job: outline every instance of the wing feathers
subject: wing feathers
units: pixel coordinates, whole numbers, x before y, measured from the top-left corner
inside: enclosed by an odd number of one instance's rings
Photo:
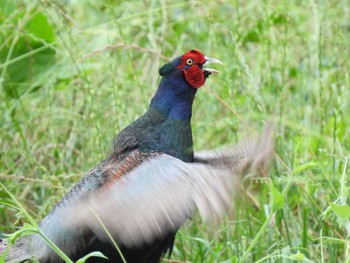
[[[90,209],[85,208],[90,207],[98,216],[108,230],[119,243],[128,246],[136,246],[153,241],[155,239],[178,229],[187,219],[191,218],[194,211],[198,210],[203,220],[207,221],[219,218],[232,207],[232,196],[238,191],[240,178],[251,170],[260,171],[273,156],[272,128],[268,127],[259,141],[251,140],[231,150],[211,151],[195,154],[195,163],[187,163],[165,154],[155,155],[143,162],[139,166],[122,177],[124,178],[102,192],[94,194],[88,199],[72,207],[76,211],[80,211],[78,216],[71,217],[71,212],[66,213],[65,218],[73,224],[90,229],[102,239],[107,239],[107,235]]]

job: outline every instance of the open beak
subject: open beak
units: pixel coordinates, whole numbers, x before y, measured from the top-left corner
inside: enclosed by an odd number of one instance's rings
[[[203,65],[203,69],[205,76],[208,76],[213,73],[219,73],[221,72],[215,69],[210,68],[206,68],[207,65],[214,63],[223,65],[223,63],[219,60],[215,58],[205,57],[206,61]]]

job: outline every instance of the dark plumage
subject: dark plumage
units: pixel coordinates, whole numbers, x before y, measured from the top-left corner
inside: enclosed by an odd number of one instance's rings
[[[204,64],[219,62],[218,60],[207,58],[199,51],[192,50],[160,68],[162,79],[146,113],[119,133],[115,140],[113,153],[92,170],[79,182],[70,191],[38,225],[43,233],[71,258],[76,260],[92,251],[102,251],[113,262],[122,262],[119,254],[96,218],[95,212],[112,235],[127,262],[158,262],[167,251],[171,252],[177,230],[192,214],[197,208],[204,221],[219,217],[232,206],[231,201],[240,177],[252,168],[258,170],[266,165],[273,152],[273,145],[271,141],[271,129],[267,129],[260,141],[251,140],[231,150],[193,154],[191,119],[193,101],[198,88],[204,85],[206,78],[216,70],[203,68]],[[38,234],[19,239],[15,247],[9,249],[6,262],[17,262],[33,257],[42,262],[58,262],[62,261]],[[6,248],[7,244],[3,241],[0,245],[0,254]],[[89,262],[107,262],[107,260],[94,258]]]

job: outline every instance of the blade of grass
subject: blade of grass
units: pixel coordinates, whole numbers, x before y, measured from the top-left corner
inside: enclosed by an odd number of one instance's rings
[[[37,231],[37,232],[47,243],[66,263],[73,263],[73,261],[69,259],[69,257],[51,241],[40,229],[36,222],[30,215],[26,210],[11,192],[1,183],[0,184],[0,185],[15,203],[19,209],[20,211],[30,223]]]

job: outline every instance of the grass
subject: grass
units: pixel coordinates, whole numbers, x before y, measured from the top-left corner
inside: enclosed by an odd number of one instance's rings
[[[145,111],[159,81],[158,68],[169,59],[195,48],[224,62],[220,75],[211,77],[197,95],[192,119],[195,149],[209,149],[234,143],[261,130],[265,121],[272,119],[276,121],[276,159],[271,166],[270,179],[245,180],[242,192],[238,198],[234,213],[220,226],[204,226],[198,218],[187,224],[178,234],[171,260],[183,262],[349,262],[349,214],[348,154],[350,150],[349,108],[350,4],[346,1],[226,1],[205,3],[201,1],[62,1],[16,1],[6,0],[0,6],[0,124],[0,180],[31,216],[38,222],[84,173],[94,166],[110,152],[111,142],[115,134]],[[26,219],[6,192],[0,191],[0,232],[10,233],[21,228]]]

